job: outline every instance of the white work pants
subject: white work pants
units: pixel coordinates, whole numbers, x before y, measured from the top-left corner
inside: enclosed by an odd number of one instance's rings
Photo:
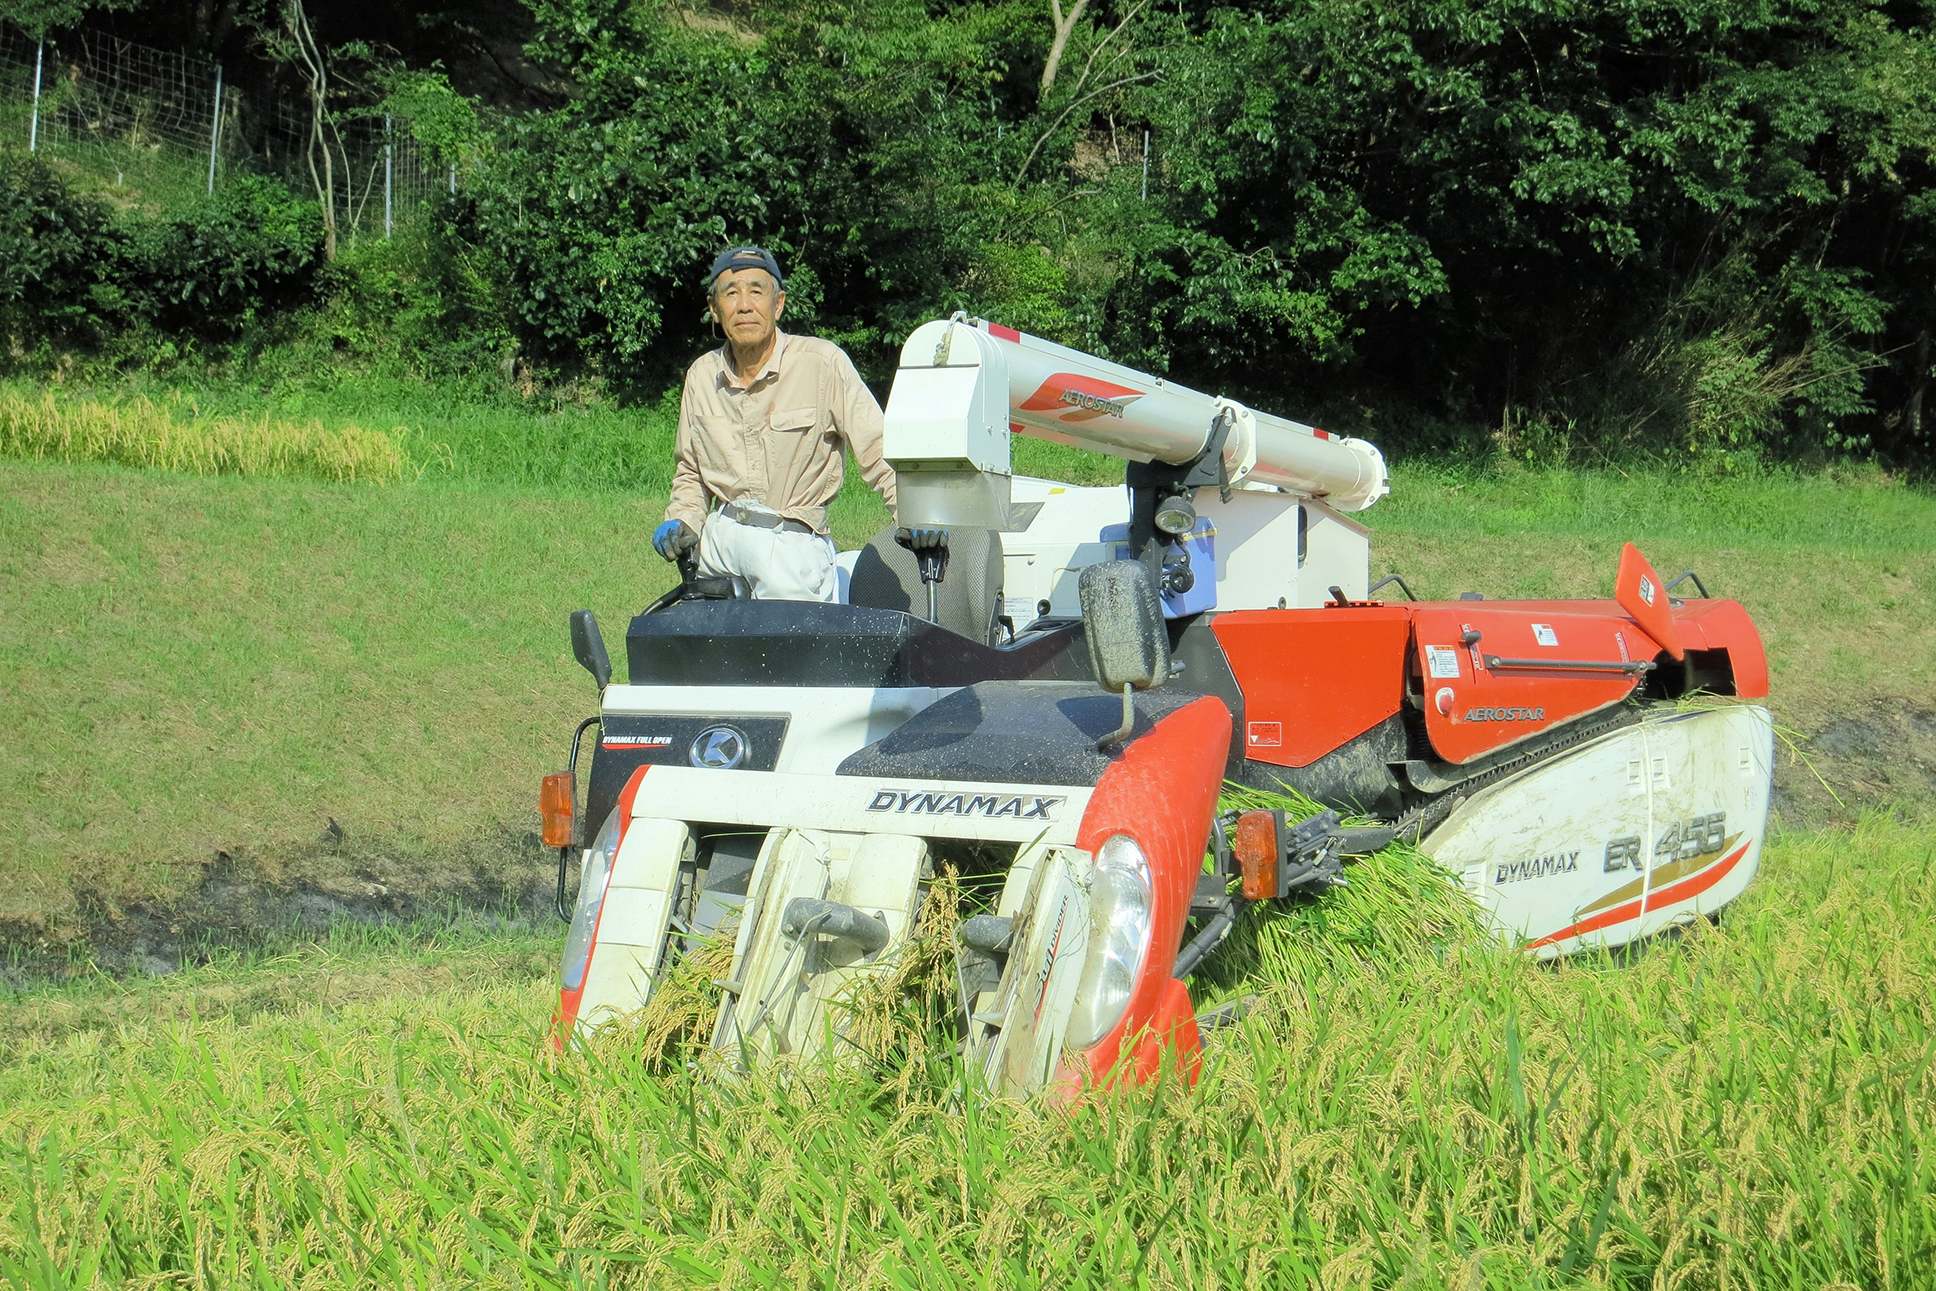
[[[828,537],[778,528],[764,528],[740,523],[717,510],[707,517],[702,529],[697,568],[699,577],[733,577],[739,593],[757,599],[833,602],[839,597],[834,545]]]

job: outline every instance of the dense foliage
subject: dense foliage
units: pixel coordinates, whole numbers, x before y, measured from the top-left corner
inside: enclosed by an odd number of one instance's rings
[[[17,334],[64,341],[100,340],[117,328],[155,329],[196,338],[228,339],[265,317],[313,302],[323,267],[319,224],[313,206],[292,197],[282,185],[249,177],[238,179],[185,209],[167,216],[119,215],[101,200],[72,190],[38,159],[0,155],[0,327]]]
[[[1861,1],[1661,0],[1592,7],[1565,0],[1410,0],[1150,11],[1145,5],[1108,5],[1075,22],[1054,83],[1042,88],[1055,25],[1039,3],[798,2],[710,18],[611,0],[544,0],[541,53],[576,76],[581,93],[564,108],[519,122],[479,191],[471,235],[495,250],[525,344],[548,361],[636,369],[697,345],[692,274],[719,241],[756,237],[780,246],[800,269],[794,307],[883,366],[889,345],[914,320],[957,306],[1280,406],[1315,407],[1414,440],[1433,417],[1497,427],[1493,439],[1522,453],[1636,444],[1675,454],[1875,446],[1901,458],[1928,452],[1919,406],[1929,370],[1932,56],[1924,10]]]
[[[1931,458],[1924,416],[1936,287],[1936,71],[1928,5],[1912,0],[1329,0],[1152,6],[1145,0],[1085,0],[1070,13],[1039,0],[764,0],[697,11],[665,0],[532,0],[535,57],[570,90],[552,107],[483,122],[431,72],[389,78],[467,182],[429,238],[418,314],[430,318],[457,285],[443,338],[553,374],[588,373],[657,392],[709,338],[695,281],[713,249],[740,238],[772,244],[790,267],[793,320],[849,344],[870,376],[886,376],[896,341],[914,322],[957,307],[1290,411],[1360,428],[1399,446],[1493,446],[1526,456],[1635,449],[1670,457],[1871,451],[1900,462]]]

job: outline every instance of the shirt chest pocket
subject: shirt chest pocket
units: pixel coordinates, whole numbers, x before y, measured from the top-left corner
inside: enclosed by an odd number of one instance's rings
[[[821,414],[819,409],[812,407],[803,407],[787,410],[776,410],[771,414],[769,423],[772,431],[792,435],[805,434],[821,428]]]

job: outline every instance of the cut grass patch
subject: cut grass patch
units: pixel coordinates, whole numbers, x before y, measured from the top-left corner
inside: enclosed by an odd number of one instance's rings
[[[561,764],[569,727],[592,706],[591,684],[570,661],[563,625],[570,609],[595,609],[622,672],[624,624],[674,579],[648,545],[671,476],[672,406],[459,397],[419,382],[377,381],[325,388],[57,390],[55,410],[148,403],[182,424],[395,428],[408,478],[382,490],[309,479],[210,476],[0,458],[0,876],[0,921],[59,940],[82,932],[76,889],[90,889],[110,916],[127,899],[169,899],[193,886],[218,851],[252,860],[274,881],[363,871],[382,884],[461,856],[481,829],[516,838],[533,828],[532,785]],[[1664,574],[1695,567],[1712,591],[1746,603],[1768,643],[1777,712],[1850,805],[1936,803],[1936,499],[1875,473],[1714,477],[1669,473],[1450,470],[1398,463],[1393,495],[1368,511],[1374,577],[1396,569],[1424,596],[1606,596],[1622,541],[1636,540]],[[1092,483],[1120,481],[1114,460],[1018,437],[1016,469]],[[838,544],[854,548],[888,522],[887,512],[851,471],[831,514]],[[1835,809],[1799,763],[1782,769],[1783,808]],[[0,386],[7,407],[48,407],[38,387]],[[348,833],[348,848],[317,847],[331,818]]]

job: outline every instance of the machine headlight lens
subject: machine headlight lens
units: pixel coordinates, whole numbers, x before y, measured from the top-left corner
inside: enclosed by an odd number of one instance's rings
[[[1154,526],[1164,533],[1175,536],[1187,535],[1196,528],[1198,518],[1189,497],[1185,495],[1172,495],[1161,504],[1154,515]]]
[[[620,835],[620,816],[616,807],[607,817],[594,843],[585,856],[581,873],[578,897],[562,962],[562,983],[565,990],[577,990],[582,983],[592,946],[592,938],[606,892]]]
[[[1080,1049],[1091,1048],[1121,1021],[1147,956],[1152,924],[1152,889],[1148,862],[1140,846],[1128,835],[1111,836],[1097,852],[1091,887],[1089,941],[1065,1043]]]

